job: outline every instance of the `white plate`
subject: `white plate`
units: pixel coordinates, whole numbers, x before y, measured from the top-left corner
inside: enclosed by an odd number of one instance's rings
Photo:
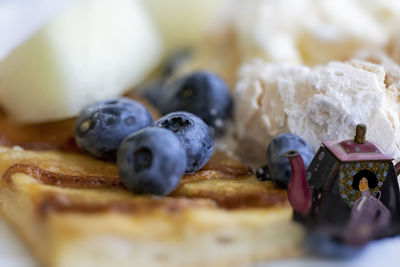
[[[0,216],[0,267],[38,267],[38,264],[37,264],[28,250],[24,245],[17,235],[7,223]]]
[[[371,242],[357,258],[345,261],[310,258],[304,258],[293,260],[287,260],[275,261],[264,264],[256,264],[257,267],[271,266],[276,267],[289,267],[293,266],[308,267],[352,267],[361,266],[365,267],[370,266],[399,266],[400,246],[400,237],[391,238],[380,241]],[[18,236],[6,222],[0,216],[0,267],[39,267],[39,264],[35,260]]]

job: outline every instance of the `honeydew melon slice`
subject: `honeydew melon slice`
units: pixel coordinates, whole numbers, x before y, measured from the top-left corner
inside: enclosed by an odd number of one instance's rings
[[[46,121],[59,120],[77,115],[83,107],[95,101],[108,98],[122,94],[140,81],[160,60],[162,52],[162,43],[160,35],[139,0],[81,0],[74,3],[47,24],[20,46],[16,48],[4,59],[0,63],[0,106],[16,121],[33,123]]]

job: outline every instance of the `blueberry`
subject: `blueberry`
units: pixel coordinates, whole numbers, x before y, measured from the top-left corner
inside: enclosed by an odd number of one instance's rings
[[[153,105],[154,105],[158,110],[161,105],[163,101],[165,92],[164,81],[165,83],[164,79],[160,78],[157,78],[146,84],[141,88],[139,90],[143,93],[141,93],[144,98],[146,99]]]
[[[162,117],[154,123],[155,127],[167,129],[175,133],[186,151],[187,159],[187,163],[186,172],[193,172],[197,171],[205,165],[211,156],[213,152],[214,145],[210,129],[200,118],[193,114],[186,112],[173,112]]]
[[[132,134],[125,138],[118,149],[117,160],[120,178],[121,181],[128,190],[138,194],[143,194],[166,195],[175,189],[184,173],[186,166],[186,153],[178,138],[170,130],[148,127]]]
[[[173,54],[166,60],[165,64],[161,67],[160,74],[154,79],[149,82],[142,85],[138,90],[142,92],[141,94],[152,104],[156,107],[159,108],[165,96],[166,91],[165,84],[175,73],[190,57],[191,52],[189,49],[185,49]]]
[[[189,49],[184,49],[174,53],[168,57],[165,64],[162,69],[161,74],[163,77],[167,78],[175,74],[178,69],[186,62],[190,59],[191,54],[191,50]]]
[[[349,259],[359,255],[362,250],[362,247],[355,247],[344,244],[341,240],[325,233],[314,231],[310,231],[307,235],[305,242],[306,251],[310,254],[314,256],[318,256],[326,258],[339,259]]]
[[[140,129],[148,126],[152,124],[153,120],[149,111],[141,104],[128,98],[121,97],[95,103],[85,108],[80,114],[75,123],[75,139],[80,147],[91,155],[98,158],[106,160],[115,160],[118,147],[124,138],[128,135]]]
[[[255,175],[256,173],[256,177],[261,181],[264,181],[271,180],[271,175],[269,169],[270,168],[266,165],[257,169]]]
[[[190,112],[198,116],[202,119],[212,128],[213,132],[218,133],[223,132],[225,121],[231,116],[232,110],[232,99],[227,84],[218,76],[211,72],[203,71],[199,71],[183,77],[166,85],[165,93],[160,108],[162,113],[165,114],[170,112],[182,110]]]
[[[291,170],[289,160],[285,157],[280,156],[286,152],[290,150],[296,150],[300,153],[303,158],[306,168],[310,164],[313,157],[314,153],[311,147],[306,142],[303,138],[294,134],[290,133],[284,133],[275,137],[270,143],[267,149],[267,160],[272,180],[279,186],[286,188],[288,184],[290,178]]]

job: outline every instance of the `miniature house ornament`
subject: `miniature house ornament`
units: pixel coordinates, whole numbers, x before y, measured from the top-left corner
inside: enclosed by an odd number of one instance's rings
[[[291,167],[291,176],[288,189],[288,198],[290,203],[295,211],[295,218],[304,223],[309,227],[318,231],[323,231],[337,240],[340,240],[347,244],[358,246],[365,244],[370,240],[399,234],[400,214],[400,197],[397,176],[400,171],[400,164],[393,165],[393,157],[385,154],[373,143],[366,141],[366,126],[362,124],[356,126],[356,134],[353,140],[351,139],[338,142],[334,141],[323,142],[306,171],[300,154],[296,151],[289,151],[283,155],[288,157]]]

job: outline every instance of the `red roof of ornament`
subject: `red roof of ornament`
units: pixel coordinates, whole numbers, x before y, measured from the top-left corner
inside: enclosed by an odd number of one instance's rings
[[[354,140],[350,139],[339,142],[333,141],[329,141],[323,142],[323,145],[335,155],[339,160],[344,162],[349,161],[366,161],[393,160],[393,157],[383,153],[376,145],[372,143],[367,141],[362,144],[356,143]]]

